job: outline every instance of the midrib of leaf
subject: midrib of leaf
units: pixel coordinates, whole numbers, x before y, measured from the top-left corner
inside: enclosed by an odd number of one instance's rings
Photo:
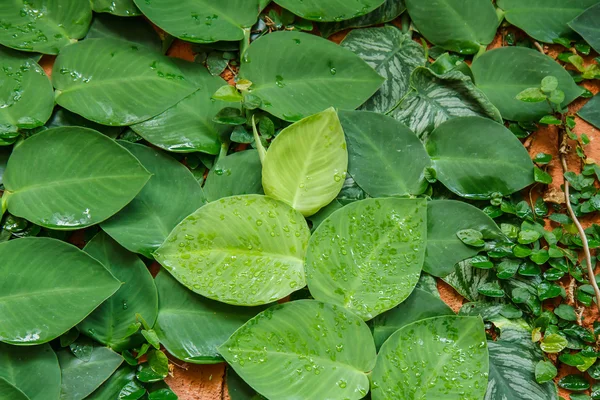
[[[457,20],[461,22],[461,27],[465,28],[465,29],[470,35],[473,39],[475,43],[480,44],[477,38],[477,34],[463,17],[461,13],[460,13],[450,5],[447,1],[443,1],[442,4],[446,6],[446,7],[449,11]]]
[[[249,250],[240,248],[209,248],[211,249],[201,250],[186,251],[186,254],[195,254],[200,255],[209,254],[217,252],[225,253],[230,254],[241,254],[248,257],[264,258],[267,257],[279,259],[284,260],[289,260],[298,263],[303,264],[303,259],[298,257],[287,255],[268,252],[261,252],[253,250]]]
[[[315,147],[317,143],[317,140],[310,140],[309,148],[307,152],[307,156],[304,158],[304,162],[302,166],[300,174],[298,175],[299,179],[294,186],[295,190],[294,189],[294,194],[291,204],[292,208],[297,209],[298,204],[298,200],[301,195],[300,187],[299,186],[303,179],[302,177],[306,176],[309,165],[312,165],[312,161]]]
[[[29,291],[25,293],[17,293],[6,296],[0,295],[0,305],[8,300],[14,300],[25,297],[27,298],[31,297],[44,296],[54,296],[58,294],[71,293],[89,292],[91,288],[90,287],[76,288],[71,287],[67,288],[52,288],[35,291]],[[101,287],[95,286],[94,289],[101,289]]]
[[[306,78],[290,79],[284,78],[285,85],[284,88],[280,88],[276,83],[262,83],[253,88],[252,92],[258,92],[264,89],[269,88],[273,88],[275,87],[279,90],[283,89],[288,86],[290,86],[289,82],[292,82],[292,85],[301,86],[306,86],[316,82],[337,83],[344,83],[348,84],[353,83],[371,83],[375,81],[375,79],[364,79],[342,78]],[[383,78],[373,70],[379,78],[383,79]]]
[[[112,179],[136,179],[141,178],[145,175],[137,174],[139,175],[106,175],[94,177],[78,178],[67,179],[58,181],[52,181],[33,185],[25,186],[15,191],[7,190],[7,193],[10,195],[43,189],[50,187],[55,187],[68,186],[80,184],[86,182],[90,182],[99,180]]]
[[[100,87],[107,86],[117,85],[120,90],[123,84],[126,84],[132,82],[138,82],[150,85],[154,84],[158,81],[166,81],[171,82],[171,84],[189,89],[189,86],[183,83],[180,83],[174,80],[170,80],[156,76],[141,76],[133,76],[113,78],[104,79],[99,77],[97,80],[91,80],[87,83],[77,84],[71,86],[65,89],[57,89],[57,98],[66,93],[78,91],[100,86]]]
[[[479,164],[483,164],[488,165],[493,164],[501,166],[512,167],[518,166],[518,169],[529,173],[531,171],[527,168],[524,168],[513,162],[506,162],[503,160],[497,159],[493,160],[485,159],[454,156],[446,156],[442,157],[431,157],[431,158],[435,165],[436,161],[444,163],[453,162],[458,161],[460,164],[465,165],[462,163]]]

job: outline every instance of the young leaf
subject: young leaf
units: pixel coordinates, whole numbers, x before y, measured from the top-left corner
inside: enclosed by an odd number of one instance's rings
[[[547,95],[543,91],[538,88],[528,88],[517,94],[516,98],[521,101],[529,103],[536,103],[546,101]]]
[[[535,371],[535,378],[538,383],[543,383],[551,381],[557,374],[557,370],[553,363],[549,361],[540,361],[536,364]]]
[[[542,339],[540,347],[543,351],[547,353],[558,353],[567,347],[568,343],[567,339],[562,336],[558,334],[551,334],[546,336]]]

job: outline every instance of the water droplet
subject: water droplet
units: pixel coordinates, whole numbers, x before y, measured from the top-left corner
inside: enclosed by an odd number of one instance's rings
[[[285,83],[283,82],[284,78],[280,75],[277,75],[276,78],[276,85],[281,88],[285,87]]]

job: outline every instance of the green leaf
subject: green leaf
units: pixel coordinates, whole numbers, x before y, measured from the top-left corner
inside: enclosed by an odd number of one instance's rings
[[[557,370],[553,363],[549,361],[539,361],[535,367],[535,377],[536,381],[540,384],[552,381],[557,374]]]
[[[288,32],[274,32],[259,39],[252,43],[242,60],[239,78],[254,82],[250,92],[262,100],[261,108],[279,118],[290,121],[296,121],[332,106],[340,109],[351,110],[357,108],[374,94],[385,80],[359,57],[350,51],[326,40],[310,34],[287,31]],[[300,59],[312,60],[308,63],[298,63]]]
[[[578,113],[580,117],[593,125],[600,130],[600,96],[596,95],[583,106]]]
[[[541,90],[544,92],[549,93],[555,91],[558,87],[559,82],[558,81],[555,76],[547,76],[542,79],[541,86]]]
[[[427,139],[426,148],[433,162],[437,175],[438,180],[453,192],[463,197],[475,199],[489,199],[496,193],[507,195],[514,193],[533,183],[533,164],[526,150],[521,143],[507,128],[493,121],[479,117],[465,117],[450,120],[439,126]]]
[[[123,246],[130,251],[141,254],[151,259],[154,251],[160,247],[174,227],[187,216],[205,204],[206,202],[202,188],[188,169],[180,163],[163,153],[152,148],[122,141],[118,142],[133,154],[152,175],[149,181],[138,195],[120,212],[102,224],[102,228]]]
[[[90,39],[72,45],[62,50],[53,67],[52,81],[56,90],[56,103],[92,121],[107,125],[131,125],[154,117],[192,93],[196,89],[178,66],[170,59],[146,47],[112,38]]]
[[[354,312],[362,318],[368,320],[396,306],[409,296],[419,279],[425,251],[426,235],[426,202],[421,199],[389,199],[367,199],[352,203],[335,212],[320,225],[310,239],[306,259],[306,270],[308,286],[312,295],[315,299],[342,306]]]
[[[216,348],[222,344],[240,327],[264,308],[234,307],[210,300],[194,294],[179,283],[169,274],[163,271],[159,273],[156,279],[156,283],[159,293],[159,312],[155,329],[160,341],[172,355],[185,362],[201,364],[210,364],[224,361]]]
[[[457,231],[456,235],[460,241],[469,246],[474,247],[482,247],[485,245],[485,241],[483,239],[483,234],[477,230],[471,229],[462,229],[464,230]]]
[[[543,117],[542,117],[539,122],[542,124],[549,125],[561,125],[562,123],[561,119],[559,119],[555,117],[552,115],[548,115]]]
[[[411,76],[411,90],[397,107],[388,114],[406,125],[412,130],[423,140],[444,121],[455,118],[469,116],[475,116],[488,117],[497,121],[502,121],[499,111],[473,83],[469,77],[458,71],[451,71],[443,75],[438,75],[426,68],[418,67]]]
[[[108,13],[119,16],[126,17],[140,15],[141,13],[139,9],[135,5],[133,0],[92,0],[93,11],[100,13]]]
[[[66,400],[80,400],[85,398],[95,390],[111,376],[123,362],[123,358],[118,354],[107,348],[103,347],[94,347],[90,360],[85,362],[75,357],[67,350],[61,350],[57,354],[61,369],[62,379],[60,398]]]
[[[243,97],[237,89],[233,86],[227,84],[218,88],[212,96],[213,99],[221,100],[229,102],[241,102],[243,99]]]
[[[72,245],[51,238],[24,238],[0,243],[0,259],[4,260],[0,270],[3,278],[0,284],[0,309],[4,315],[0,331],[0,341],[13,344],[32,345],[47,342],[61,335],[77,324],[119,288],[119,282],[97,261]]]
[[[591,0],[582,2],[587,6],[593,5],[584,11],[567,24],[571,27],[571,28],[585,39],[594,50],[600,53],[600,28],[597,23],[597,22],[600,17],[600,4],[594,4],[598,2]]]
[[[262,182],[265,194],[275,199],[283,201],[306,216],[312,215],[331,202],[338,194],[342,188],[348,166],[348,154],[343,130],[335,110],[330,109],[306,118],[282,130],[270,146],[263,163]]]
[[[413,41],[410,36],[393,26],[385,26],[387,27],[352,30],[342,41],[341,46],[350,50],[360,57],[380,75],[387,79],[376,93],[360,107],[362,110],[373,111],[384,114],[389,112],[397,106],[411,89],[410,82],[410,77],[415,68],[425,65],[425,54],[422,46]]]
[[[534,178],[535,182],[536,182],[548,185],[552,183],[553,181],[552,176],[538,167],[536,165],[534,168]]]
[[[204,43],[222,41],[238,41],[244,39],[244,29],[248,29],[256,23],[260,8],[261,0],[229,0],[225,2],[215,2],[211,0],[167,0],[159,1],[133,0],[147,18],[162,29],[174,36],[189,42]]]
[[[539,41],[549,43],[553,43],[556,39],[568,37],[570,38],[575,36],[567,23],[580,14],[589,7],[597,3],[597,0],[579,0],[566,2],[563,0],[529,0],[527,3],[520,0],[498,0],[497,5],[504,11],[504,15],[508,22],[523,30],[530,36]]]
[[[475,301],[486,300],[485,296],[478,292],[478,288],[488,283],[496,282],[495,275],[492,270],[473,268],[469,260],[465,260],[456,264],[454,267],[454,271],[443,278],[444,281],[454,288],[457,292],[470,301]]]
[[[318,24],[321,35],[326,38],[337,32],[341,31],[348,28],[358,28],[381,24],[392,21],[405,11],[406,8],[404,0],[386,0],[382,5],[371,12],[367,14],[342,21],[327,23],[320,23]]]
[[[19,389],[11,384],[4,378],[0,377],[0,399],[9,400],[29,400],[29,397],[23,392]]]
[[[589,382],[585,378],[584,376],[577,374],[578,375],[573,374],[565,376],[558,381],[558,386],[564,389],[571,391],[582,391],[587,390],[590,386]]]
[[[260,393],[271,399],[314,398],[343,399],[358,400],[365,396],[370,388],[367,373],[373,369],[376,357],[375,346],[368,327],[359,317],[342,308],[312,300],[300,300],[272,307],[251,320],[233,334],[230,339],[219,348],[220,353],[242,378]]]
[[[392,335],[382,346],[377,358],[377,362],[372,374],[372,400],[413,399],[422,398],[441,399],[482,399],[486,389],[489,364],[484,325],[480,317],[440,316],[419,321],[405,326]]]
[[[499,22],[496,12],[490,1],[486,0],[436,0],[430,1],[406,0],[406,5],[411,18],[419,32],[429,41],[436,45],[448,50],[463,54],[476,54],[482,46],[488,45],[494,38]]]
[[[347,0],[343,2],[339,2],[335,0],[304,0],[300,1],[292,0],[273,0],[276,4],[307,20],[322,21],[339,21],[346,20],[366,14],[372,11],[383,4],[384,0]]]
[[[0,90],[0,101],[2,105],[0,109],[0,135],[11,133],[16,134],[19,129],[31,129],[41,126],[50,118],[54,104],[54,99],[52,85],[41,67],[31,58],[27,58],[15,51],[5,48],[0,48],[0,79],[2,83]]]
[[[486,52],[472,63],[472,69],[477,87],[482,90],[492,103],[498,108],[505,119],[522,122],[536,121],[544,115],[552,113],[551,107],[546,103],[525,103],[515,98],[519,93],[526,89],[539,86],[541,81],[547,76],[554,76],[559,82],[559,89],[565,93],[565,100],[563,104],[567,105],[581,95],[583,89],[576,85],[570,74],[563,69],[561,65],[551,58],[535,50],[522,47],[505,47]]]
[[[2,21],[2,28],[0,32],[0,44],[19,50],[49,54],[58,54],[62,48],[85,36],[92,18],[92,11],[90,3],[86,1],[73,0],[32,2],[22,0],[3,2],[0,6],[0,21]]]
[[[127,400],[138,400],[147,390],[139,383],[135,379],[135,373],[133,369],[127,365],[123,365],[107,380],[96,390],[91,395],[86,398],[86,400],[108,400],[112,399]]]
[[[547,353],[558,353],[567,347],[568,343],[567,339],[562,336],[558,334],[549,334],[544,337],[541,342],[540,346],[543,351]]]
[[[127,18],[106,14],[95,15],[85,39],[100,38],[113,38],[128,41],[146,46],[158,52],[162,52],[162,42],[156,30],[143,18]],[[111,0],[100,0],[103,1],[110,1],[114,4]]]
[[[482,285],[477,288],[478,292],[483,295],[488,297],[501,298],[505,296],[505,292],[497,282],[489,282],[491,283],[486,283]]]
[[[148,355],[148,363],[151,369],[157,374],[165,378],[166,378],[169,372],[169,364],[167,356],[163,352],[159,350],[152,350]]]
[[[255,194],[262,194],[262,167],[257,150],[246,150],[248,151],[237,152],[225,157],[218,159],[214,166],[208,174],[204,187],[204,193],[209,201],[215,201],[222,198],[236,195]]]
[[[205,206],[186,218],[173,231],[155,254],[156,259],[174,276],[188,288],[206,297],[229,304],[250,306],[265,304],[280,299],[305,286],[304,265],[304,256],[310,233],[307,225],[302,215],[285,204],[265,196],[247,195],[221,199]]]
[[[539,88],[528,88],[517,94],[516,98],[521,101],[529,103],[534,103],[543,102],[547,100],[547,95]]]
[[[229,396],[231,400],[266,400],[263,396],[259,394],[242,379],[231,367],[227,367],[226,372],[226,385]]]
[[[454,313],[439,297],[417,288],[411,294],[404,302],[392,309],[374,318],[372,322],[373,326],[373,334],[376,346],[378,350],[389,337],[399,329],[414,322],[428,318],[446,315],[454,315]]]
[[[46,344],[38,346],[25,347],[19,346],[13,346],[0,343],[0,377],[26,394],[27,398],[31,400],[46,400],[49,398],[58,399],[60,394],[61,376],[60,369],[56,355],[50,346]],[[5,399],[0,396],[0,398],[7,400],[18,400],[11,397]]]
[[[357,184],[371,196],[378,197],[412,195],[422,194],[428,186],[424,173],[425,169],[432,165],[423,145],[413,132],[397,121],[390,117],[373,112],[353,111],[351,112],[339,112],[340,120],[345,133],[348,147],[349,161],[348,172],[353,177]]]
[[[77,229],[93,225],[103,221],[113,215],[133,199],[151,177],[141,164],[125,149],[107,137],[97,132],[86,128],[72,127],[48,129],[27,139],[12,152],[4,176],[5,193],[3,199],[7,204],[11,214],[25,218],[34,223],[48,228],[62,230]]]
[[[125,250],[105,233],[100,232],[85,246],[84,251],[102,263],[121,283],[119,290],[84,320],[79,325],[80,330],[93,339],[118,351],[139,344],[139,339],[131,337],[130,326],[136,322],[136,314],[140,314],[153,325],[157,315],[158,300],[156,288],[152,277],[143,262],[136,256]]]

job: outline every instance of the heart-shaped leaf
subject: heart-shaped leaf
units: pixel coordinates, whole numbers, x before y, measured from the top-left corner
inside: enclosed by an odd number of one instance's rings
[[[382,5],[369,13],[343,21],[326,23],[319,23],[319,30],[322,36],[326,38],[337,32],[350,28],[357,28],[386,23],[395,19],[406,10],[405,0],[386,0]]]
[[[426,148],[431,158],[439,180],[450,190],[463,197],[475,199],[489,199],[495,194],[510,195],[533,183],[533,164],[527,151],[513,133],[502,125],[488,119],[477,117],[466,117],[450,120],[441,125],[431,134],[426,143]]]
[[[335,212],[318,227],[310,239],[306,259],[306,269],[308,286],[312,295],[316,299],[348,308],[366,320],[394,307],[406,299],[410,294],[419,280],[425,252],[427,228],[426,223],[427,212],[426,201],[419,199],[370,199],[354,202]]]
[[[51,238],[23,238],[0,243],[0,257],[3,261],[0,271],[3,278],[0,282],[0,309],[3,319],[0,329],[0,341],[20,345],[31,345],[48,342],[64,333],[81,321],[98,306],[119,289],[119,282],[98,261],[71,245]]]
[[[422,143],[413,132],[404,125],[392,118],[378,113],[358,111],[340,112],[340,120],[347,139],[349,158],[349,173],[360,187],[373,197],[416,195],[423,193],[428,185],[424,175],[425,169],[431,166],[431,161]]]
[[[141,13],[139,9],[135,5],[133,0],[92,0],[93,11],[100,13],[109,13],[114,15],[126,17],[140,15]]]
[[[492,3],[488,0],[431,0],[427,1],[413,0],[406,0],[406,5],[411,18],[419,32],[428,40],[434,44],[448,50],[463,54],[475,54],[483,47],[491,43],[494,38],[499,21]]]
[[[377,358],[377,362],[372,374],[372,400],[413,399],[427,398],[443,400],[465,399],[474,400],[482,399],[485,394],[488,381],[488,352],[484,324],[480,317],[440,316],[419,321],[405,326],[392,335],[382,346]]]
[[[106,234],[100,231],[85,247],[84,251],[104,265],[121,283],[119,290],[95,310],[82,322],[78,326],[81,331],[93,339],[118,351],[139,343],[136,337],[132,337],[131,327],[136,321],[136,314],[140,314],[152,327],[157,316],[158,308],[158,301],[157,292],[152,276],[142,261],[135,255],[128,252]]]
[[[29,400],[46,400],[49,398],[58,399],[60,395],[61,381],[61,376],[59,364],[56,356],[50,345],[44,344],[44,345],[28,347],[14,346],[0,343],[0,377],[24,393]],[[13,400],[12,397],[4,398],[0,396],[0,398],[8,400]]]
[[[206,201],[201,187],[192,174],[185,166],[163,153],[152,148],[137,144],[121,141],[120,144],[132,153],[152,175],[149,181],[138,195],[120,212],[102,224],[102,228],[118,242],[130,251],[142,254],[148,258],[152,258],[152,254],[165,240],[174,227],[187,216],[202,206]]]
[[[265,194],[286,203],[306,216],[312,215],[331,202],[338,194],[342,188],[348,167],[348,154],[343,130],[335,110],[330,109],[306,118],[282,130],[270,146],[263,161],[262,182]]]
[[[275,3],[308,20],[325,21],[341,21],[366,14],[378,7],[385,1],[383,0],[345,0],[343,3],[336,0],[304,0],[300,1],[294,0],[275,0]]]
[[[50,1],[46,0],[33,2],[24,0],[4,1],[0,6],[0,21],[2,25],[0,32],[0,44],[16,49],[47,54],[58,54],[62,48],[85,36],[92,18],[92,9],[89,1],[72,0]]]
[[[219,348],[220,353],[242,378],[260,393],[271,399],[309,399],[315,398],[359,400],[367,394],[369,382],[367,374],[374,367],[376,352],[369,328],[360,318],[343,308],[311,300],[301,300],[272,307],[255,317],[235,332],[228,341]]]
[[[11,384],[4,378],[0,377],[0,399],[9,400],[29,400],[26,394],[19,389]]]
[[[305,286],[304,257],[310,232],[302,215],[282,202],[261,195],[247,195],[225,198],[208,204],[183,220],[173,231],[155,254],[156,259],[178,280],[191,290],[206,297],[229,304],[249,306],[266,304],[284,297]]]
[[[551,58],[535,50],[522,47],[505,47],[486,52],[472,63],[472,70],[477,87],[483,91],[494,105],[498,108],[505,119],[517,121],[537,121],[545,115],[552,113],[552,109],[546,102],[534,103],[527,103],[516,99],[517,95],[524,90],[533,87],[539,87],[546,76],[553,76],[559,80],[558,88],[565,93],[565,99],[562,105],[567,105],[582,94],[583,89],[576,85],[571,75]]]
[[[252,81],[251,94],[260,98],[262,102],[260,108],[280,118],[290,121],[296,121],[332,106],[341,109],[351,110],[357,108],[374,94],[385,80],[359,57],[348,50],[326,40],[310,34],[288,31],[269,34],[252,43],[242,60],[240,78]],[[311,59],[311,63],[299,63],[298,59]]]
[[[46,130],[26,140],[12,152],[4,176],[5,191],[2,201],[13,215],[25,218],[39,225],[53,229],[65,230],[82,228],[99,223],[113,215],[133,199],[150,178],[150,174],[144,168],[128,151],[109,138],[91,129],[75,127],[66,127]]]
[[[224,197],[249,194],[262,194],[262,167],[257,150],[249,150],[247,151],[237,152],[223,158],[219,158],[207,176],[204,187],[204,193],[209,201],[214,201]]]
[[[159,293],[159,313],[155,328],[161,343],[172,355],[185,362],[201,364],[211,364],[224,361],[216,348],[222,344],[241,326],[258,313],[264,310],[264,307],[235,307],[204,298],[192,292],[180,284],[169,274],[163,271],[156,277],[156,283]]]
[[[600,28],[597,22],[600,17],[600,3],[598,3],[583,12],[570,22],[569,21],[569,26],[586,40],[591,47],[598,52],[600,52]],[[592,0],[591,3],[596,3],[596,1]]]
[[[579,116],[599,129],[600,129],[600,96],[596,95],[583,106],[578,113]]]
[[[52,81],[56,90],[56,103],[90,120],[103,124],[124,126],[141,122],[159,114],[196,90],[195,86],[186,78],[180,68],[170,59],[144,46],[112,38],[88,39],[65,48],[57,58],[53,68]]]

